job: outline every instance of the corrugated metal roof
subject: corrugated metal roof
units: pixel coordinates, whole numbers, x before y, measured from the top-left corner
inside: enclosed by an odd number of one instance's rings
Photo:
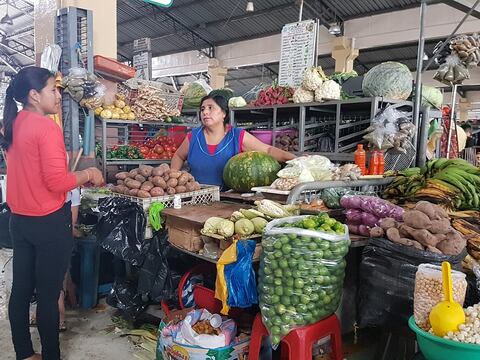
[[[213,45],[217,45],[261,36],[274,33],[279,33],[286,23],[297,21],[299,9],[295,0],[254,0],[255,11],[249,14],[245,10],[246,0],[175,0],[172,8],[162,8],[147,4],[141,0],[117,0],[117,15],[119,52],[131,58],[131,45],[135,39],[142,37],[152,37],[153,56],[177,52],[204,48]],[[304,9],[304,18],[314,18],[322,14],[326,22],[333,22],[337,17],[346,20],[352,18],[401,9],[419,5],[420,0],[309,0]]]

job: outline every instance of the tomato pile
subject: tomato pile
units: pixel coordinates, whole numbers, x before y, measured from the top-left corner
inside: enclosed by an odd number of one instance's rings
[[[139,150],[145,159],[171,159],[177,148],[174,143],[174,139],[164,136],[153,138],[146,141],[143,145],[139,146]]]

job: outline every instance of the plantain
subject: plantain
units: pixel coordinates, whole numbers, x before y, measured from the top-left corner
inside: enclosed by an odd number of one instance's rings
[[[401,175],[408,177],[421,174],[421,168],[417,167],[412,167],[414,168],[410,168],[397,172]]]

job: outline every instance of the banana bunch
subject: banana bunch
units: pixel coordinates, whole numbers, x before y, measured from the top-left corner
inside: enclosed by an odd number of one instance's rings
[[[457,218],[457,219],[452,220],[452,227],[461,233],[467,240],[467,249],[470,255],[476,260],[480,260],[480,226],[475,225],[468,221],[468,219]]]
[[[427,163],[426,170],[426,174],[439,185],[453,193],[456,197],[453,201],[456,208],[461,210],[480,209],[480,169],[462,159],[447,159],[441,158]]]
[[[397,172],[395,180],[388,186],[384,193],[385,198],[395,201],[416,200],[426,200],[438,204],[442,204],[451,209],[469,210],[474,209],[480,209],[480,169],[461,159],[449,159],[441,158],[435,160],[429,161],[424,168],[412,168]]]

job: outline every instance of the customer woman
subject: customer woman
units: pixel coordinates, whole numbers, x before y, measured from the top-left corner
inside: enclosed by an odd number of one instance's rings
[[[48,70],[37,67],[29,67],[21,70],[14,78],[7,89],[0,142],[0,146],[6,151],[7,165],[7,202],[11,209],[10,231],[13,239],[13,283],[9,306],[9,315],[13,342],[17,359],[60,360],[59,337],[59,312],[57,302],[73,245],[70,203],[65,201],[67,192],[88,182],[98,185],[103,183],[102,173],[94,167],[72,173],[68,171],[65,147],[61,130],[47,115],[57,113],[60,105],[60,95],[55,86],[55,78]],[[42,346],[42,356],[34,353],[29,330],[29,303],[35,288],[37,292],[37,320]],[[23,109],[18,113],[16,102],[22,103]]]
[[[295,155],[262,142],[243,129],[228,126],[229,115],[228,102],[223,96],[205,96],[201,101],[200,114],[202,126],[189,133],[172,158],[171,169],[180,170],[186,160],[190,168],[190,172],[198,182],[204,184],[217,185],[224,189],[223,170],[228,160],[235,155],[241,152],[252,151],[259,151],[267,153],[281,163],[293,159]]]

